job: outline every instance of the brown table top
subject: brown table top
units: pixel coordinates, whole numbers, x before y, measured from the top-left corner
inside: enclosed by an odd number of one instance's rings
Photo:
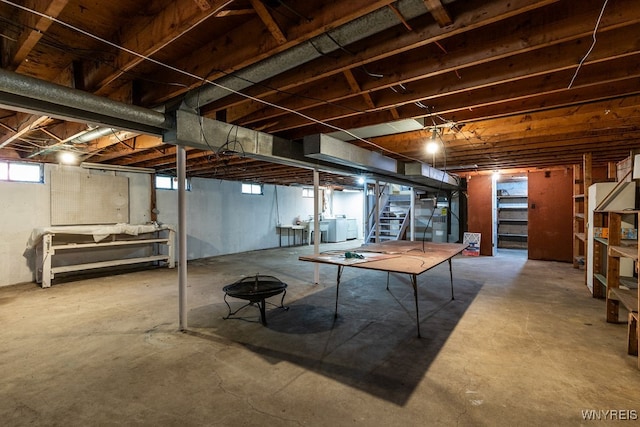
[[[399,241],[390,241],[385,243],[366,244],[354,249],[329,252],[319,254],[300,256],[298,260],[320,263],[401,273],[418,275],[450,259],[461,252],[468,246],[467,244]],[[364,259],[344,257],[346,252],[354,252],[364,256]]]

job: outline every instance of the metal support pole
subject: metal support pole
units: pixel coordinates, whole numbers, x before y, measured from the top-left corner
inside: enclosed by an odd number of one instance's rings
[[[411,187],[410,198],[411,196],[410,205],[410,241],[415,241],[415,224],[416,220],[415,209],[415,198],[416,194],[415,187]]]
[[[178,266],[179,280],[179,330],[184,332],[187,328],[187,245],[186,218],[186,151],[184,146],[177,146],[176,164],[177,168],[178,190],[178,229],[179,251],[179,262]]]
[[[319,245],[321,238],[321,234],[319,220],[319,173],[318,169],[313,169],[314,195],[314,229],[313,233],[314,237],[314,254],[319,254]],[[319,264],[314,262],[314,283],[317,284],[319,283]]]
[[[379,181],[376,179],[374,188],[375,196],[374,202],[375,204],[375,215],[374,219],[375,229],[375,242],[380,244],[380,219],[381,211],[380,200],[380,196],[379,192],[380,188]]]

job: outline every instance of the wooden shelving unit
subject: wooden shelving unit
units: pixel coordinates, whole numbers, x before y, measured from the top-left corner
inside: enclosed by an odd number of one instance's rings
[[[528,199],[526,195],[498,195],[498,248],[509,248],[526,249],[528,237]]]
[[[606,294],[607,280],[607,263],[608,259],[607,255],[609,243],[607,237],[594,237],[593,242],[593,292],[592,294],[594,298],[605,298]],[[608,229],[608,221],[609,217],[607,211],[594,211],[593,216],[593,227],[595,228]]]
[[[586,210],[588,206],[588,192],[587,190],[593,181],[592,176],[592,156],[589,152],[583,155],[583,160],[582,164],[574,165],[573,174],[573,266],[575,268],[585,267],[588,257],[586,255],[587,250],[586,239]]]
[[[638,261],[639,257],[637,232],[638,228],[638,217],[640,210],[626,211],[608,211],[608,217],[609,237],[608,241],[606,287],[606,321],[612,323],[619,323],[619,311],[621,304],[627,311],[628,332],[627,337],[627,353],[638,356],[640,349],[638,345],[638,315],[639,307],[638,302],[640,298],[638,282]],[[625,258],[633,260],[635,268],[633,277],[621,277],[620,272],[620,261]],[[627,228],[627,225],[632,225],[632,228]],[[640,369],[640,359],[637,365]]]

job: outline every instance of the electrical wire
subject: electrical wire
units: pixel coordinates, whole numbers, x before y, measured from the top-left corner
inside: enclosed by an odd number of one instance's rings
[[[217,87],[226,91],[265,105],[291,113],[312,122],[344,133],[357,140],[374,147],[380,150],[403,158],[421,163],[421,160],[395,152],[366,139],[358,136],[348,130],[339,127],[286,107],[246,94],[213,81],[207,78],[203,78],[190,72],[186,71],[139,53],[110,41],[70,24],[58,19],[7,0],[0,0],[2,2],[17,8],[50,20],[63,26],[122,51],[188,77],[202,81],[202,85],[207,84]],[[206,20],[208,16],[214,15],[228,5],[231,1],[217,8],[213,13],[203,18],[194,25],[197,25]],[[329,34],[325,33],[340,49],[352,55],[354,54],[342,46]],[[364,70],[368,75],[380,78],[385,76],[371,74],[362,66]],[[205,141],[210,148],[212,147],[204,137]],[[443,170],[443,179],[447,173]],[[199,103],[199,94],[198,92],[198,105]],[[441,189],[442,182],[439,183]]]
[[[251,84],[252,85],[259,86],[277,93],[297,98],[320,102],[326,105],[344,109],[350,111],[360,113],[365,113],[369,111],[363,110],[343,105],[324,99],[310,96],[298,93],[276,88],[265,83],[253,81],[239,75],[221,70],[215,69],[214,71],[237,79]],[[325,54],[316,49],[318,53],[324,56],[329,56]],[[313,45],[313,43],[309,42]]]
[[[291,113],[311,122],[327,127],[336,131],[343,132],[353,138],[388,153],[410,160],[420,162],[420,160],[401,154],[395,152],[359,136],[347,130],[286,107],[246,94],[190,72],[186,71],[139,53],[98,36],[53,17],[17,4],[8,0],[0,0],[1,2],[48,19],[52,21],[79,33],[137,57],[148,61],[159,66],[194,79],[201,81],[229,92],[263,104],[278,109]],[[216,10],[220,10],[225,6],[222,6]]]
[[[590,47],[579,63],[571,80],[567,88],[567,89],[571,89],[574,82],[583,64],[591,53],[595,46],[597,41],[596,34],[600,24],[603,15],[608,2],[608,0],[605,0],[601,9],[600,13],[596,22],[594,30],[592,34],[592,43]]]

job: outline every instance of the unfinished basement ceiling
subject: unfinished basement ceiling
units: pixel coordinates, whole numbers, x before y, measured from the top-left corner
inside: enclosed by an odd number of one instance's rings
[[[161,0],[148,2],[67,0],[19,2],[0,0],[0,34],[3,69],[134,106],[165,110],[178,107],[195,109],[204,116],[266,133],[302,144],[303,138],[321,133],[334,135],[376,129],[348,142],[403,162],[422,162],[453,173],[514,168],[543,169],[580,163],[584,152],[593,152],[594,165],[622,160],[638,145],[640,131],[640,4],[637,0],[529,1],[353,0],[349,1],[231,0]],[[75,151],[82,161],[152,168],[161,173],[175,174],[175,146],[163,143],[161,136],[105,127],[88,134],[97,124],[68,120],[54,114],[33,114],[36,107],[20,108],[12,104],[0,85],[0,158],[58,163],[59,151]],[[231,132],[225,141],[213,141],[211,150],[187,150],[187,176],[285,184],[311,184],[311,170],[242,156],[237,150],[215,150],[234,138]],[[322,184],[352,186],[355,177],[322,173]],[[445,149],[433,156],[424,149],[435,127]],[[392,123],[410,119],[425,126],[407,131]]]

